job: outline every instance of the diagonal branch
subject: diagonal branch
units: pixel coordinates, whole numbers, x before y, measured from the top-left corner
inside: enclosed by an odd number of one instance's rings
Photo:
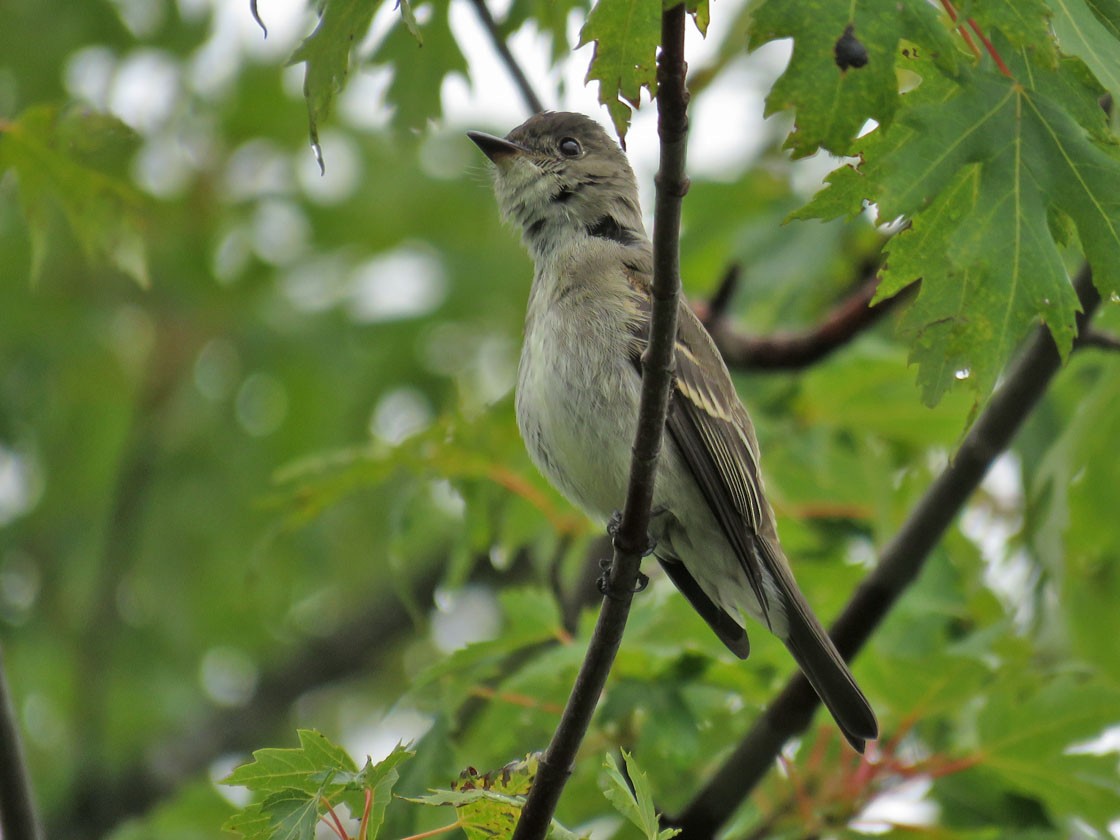
[[[881,556],[880,564],[862,583],[830,631],[839,651],[849,660],[857,654],[898,599],[919,574],[927,558],[995,460],[1003,452],[1061,367],[1061,360],[1046,326],[1039,326],[1009,370],[1005,380],[977,420],[947,469],[935,480]],[[803,676],[795,675],[713,777],[677,817],[665,823],[682,829],[683,840],[713,837],[769,769],[786,741],[806,728],[820,701]],[[1073,281],[1084,311],[1078,320],[1078,333],[1083,332],[1100,299],[1092,284],[1091,271],[1085,265]]]
[[[714,339],[729,369],[743,371],[763,371],[798,370],[808,367],[849,343],[878,322],[909,296],[908,292],[917,287],[917,283],[893,296],[872,305],[879,280],[876,266],[856,290],[833,309],[816,325],[802,332],[777,333],[767,336],[756,337],[743,334],[723,315],[721,308],[730,294],[729,283],[734,284],[736,275],[730,272],[710,304],[706,313],[701,312],[701,319]]]
[[[1120,337],[1101,330],[1089,329],[1079,335],[1075,346],[1078,348],[1093,348],[1114,351],[1120,351]]]
[[[643,358],[642,392],[626,502],[615,538],[613,560],[599,617],[560,723],[543,758],[513,836],[514,840],[541,840],[546,835],[579,746],[584,737],[620,645],[647,540],[655,476],[668,407],[672,379],[679,288],[679,237],[681,204],[688,185],[684,174],[687,126],[684,50],[685,5],[681,3],[662,12],[661,52],[658,58],[658,128],[661,144],[653,241],[654,256],[653,309],[648,348]]]
[[[497,24],[484,0],[471,0],[478,16],[489,36],[492,44],[514,81],[527,108],[533,113],[541,113],[544,109],[543,104],[532,87],[527,77],[509,48]]]

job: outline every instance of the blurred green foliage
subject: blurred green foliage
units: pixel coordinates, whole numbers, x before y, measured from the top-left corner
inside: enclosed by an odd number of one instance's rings
[[[468,67],[447,2],[412,4],[422,48],[393,8],[380,42],[322,40],[329,96],[310,103],[328,169],[321,179],[307,144],[307,109],[283,62],[317,22],[309,7],[286,40],[268,0],[258,3],[272,34],[265,41],[244,3],[163,0],[60,4],[15,0],[2,10],[0,68],[0,634],[39,801],[52,837],[218,837],[235,804],[216,783],[253,749],[294,745],[296,726],[319,729],[358,760],[411,739],[415,755],[391,768],[399,795],[449,788],[466,768],[495,769],[546,745],[579,664],[593,614],[581,592],[597,573],[594,530],[533,471],[517,438],[510,394],[530,267],[512,232],[500,226],[482,165],[457,126],[441,118],[441,84]],[[1113,506],[1119,480],[1120,358],[1079,350],[1014,447],[855,667],[886,734],[871,764],[859,763],[823,719],[734,818],[732,836],[903,835],[907,820],[876,811],[876,800],[921,788],[919,813],[939,838],[1100,836],[1120,817],[1115,741],[1093,740],[1120,721],[1120,538]],[[738,373],[738,385],[757,422],[771,496],[803,589],[824,618],[834,616],[959,442],[978,395],[956,388],[927,409],[906,368],[908,348],[890,319],[803,374]],[[603,774],[603,756],[623,747],[642,763],[642,790],[633,807],[650,835],[648,793],[660,810],[677,810],[730,750],[793,669],[781,645],[756,629],[749,663],[735,661],[663,579],[637,601],[613,677],[558,815],[564,825],[641,836],[607,802],[624,797],[617,761]],[[683,274],[692,297],[703,300],[733,260],[747,269],[730,314],[754,334],[814,325],[850,289],[881,239],[866,221],[780,223],[805,201],[802,170],[771,143],[757,159],[715,181],[697,177],[684,207]],[[1115,89],[1094,47],[1117,48],[1110,3],[1066,4],[1054,23],[1062,47]],[[568,55],[568,11],[583,19],[587,4],[514,0],[504,27],[537,26],[551,62]],[[750,11],[715,5],[709,35],[716,45],[696,74],[733,72]],[[455,821],[452,812],[395,800],[384,810],[380,836],[400,837]],[[339,80],[373,72],[391,66],[384,100],[363,101],[361,119],[337,102]],[[974,3],[976,17],[1018,46],[1028,38],[1003,3]],[[1067,263],[1077,259],[1069,218],[1045,216]],[[368,5],[327,3],[346,20],[368,20]],[[1108,300],[1096,325],[1120,330],[1120,309]],[[871,29],[875,50],[894,50],[895,31]],[[899,106],[874,76],[884,119]],[[1078,145],[1112,137],[1102,121]],[[958,45],[946,66],[972,61]],[[1057,47],[1023,59],[1045,65]]]

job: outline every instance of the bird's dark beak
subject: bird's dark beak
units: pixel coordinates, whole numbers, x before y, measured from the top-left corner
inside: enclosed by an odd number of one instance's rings
[[[497,163],[511,156],[523,154],[528,151],[525,147],[511,141],[481,132],[473,131],[468,131],[467,135],[491,161]]]

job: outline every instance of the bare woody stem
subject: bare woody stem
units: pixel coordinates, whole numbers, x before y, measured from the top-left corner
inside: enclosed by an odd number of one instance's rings
[[[842,301],[817,324],[805,331],[784,333],[756,337],[742,334],[712,306],[709,317],[702,317],[728,367],[734,370],[760,371],[798,370],[811,366],[845,345],[876,324],[880,319],[908,297],[905,291],[871,306],[878,283],[878,274],[874,274],[849,296]]]
[[[1040,326],[1012,365],[1005,380],[977,420],[947,469],[935,480],[882,554],[878,567],[864,580],[831,629],[832,638],[845,658],[853,659],[924,566],[924,562],[998,456],[1003,452],[1061,367],[1061,360],[1046,326]],[[803,676],[795,674],[713,777],[677,817],[664,822],[680,829],[682,840],[711,838],[771,768],[785,741],[806,729],[820,701]],[[1090,269],[1085,265],[1073,281],[1083,309],[1077,327],[1082,334],[1100,299],[1093,286]]]
[[[526,106],[533,113],[541,113],[544,109],[543,103],[536,93],[524,72],[510,50],[498,27],[487,5],[485,0],[471,0],[479,19],[489,36],[493,47],[511,75]]]
[[[679,234],[681,201],[688,187],[684,173],[687,130],[687,93],[685,88],[684,39],[685,9],[683,3],[663,12],[660,56],[658,60],[658,125],[661,147],[653,239],[654,253],[653,308],[649,345],[643,359],[643,379],[638,421],[626,502],[615,539],[612,565],[601,610],[585,657],[553,739],[545,753],[513,836],[514,840],[541,840],[546,836],[562,792],[616,656],[629,612],[642,557],[646,550],[655,476],[671,390],[679,288]]]

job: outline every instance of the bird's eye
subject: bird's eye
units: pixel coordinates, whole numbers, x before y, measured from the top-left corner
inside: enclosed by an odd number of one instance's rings
[[[573,158],[579,156],[582,150],[580,144],[576,139],[568,137],[561,140],[558,147],[561,154],[566,157]]]

